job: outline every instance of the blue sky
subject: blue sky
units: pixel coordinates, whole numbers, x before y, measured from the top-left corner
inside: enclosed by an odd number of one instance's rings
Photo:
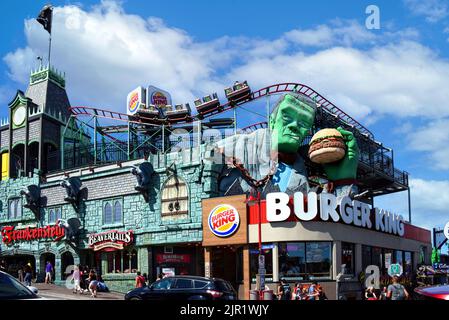
[[[121,2],[107,1],[52,1],[55,8],[52,62],[67,74],[68,94],[73,106],[85,104],[124,112],[125,94],[138,85],[155,84],[169,90],[176,101],[192,101],[194,97],[214,91],[219,92],[235,80],[248,80],[254,89],[281,81],[294,81],[309,85],[369,128],[377,140],[394,149],[396,166],[411,173],[413,219],[417,224],[428,228],[441,227],[449,220],[449,142],[449,6],[448,0],[346,1],[286,1],[279,5],[272,1],[219,1],[145,1],[130,0]],[[1,1],[0,10],[9,13],[2,17],[2,39],[0,46],[0,116],[6,115],[7,104],[17,89],[26,89],[29,70],[37,65],[36,55],[47,55],[47,34],[34,19],[46,1]],[[407,195],[403,193],[376,199],[376,205],[407,214]],[[380,8],[381,30],[368,30],[365,26],[365,8],[372,3]]]

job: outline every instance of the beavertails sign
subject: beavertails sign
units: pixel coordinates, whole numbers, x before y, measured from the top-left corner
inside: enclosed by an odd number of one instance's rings
[[[44,227],[28,227],[17,230],[15,226],[6,226],[2,227],[1,231],[2,241],[7,245],[16,242],[27,241],[31,241],[43,239],[47,239],[55,241],[61,240],[65,235],[65,229],[57,225],[49,225]]]
[[[95,251],[103,250],[108,251],[121,250],[124,246],[132,243],[133,239],[133,230],[125,231],[121,231],[113,230],[107,232],[96,234],[90,234],[88,240],[88,245]]]

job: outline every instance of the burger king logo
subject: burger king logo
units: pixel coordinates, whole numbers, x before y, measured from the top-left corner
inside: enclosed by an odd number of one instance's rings
[[[239,215],[237,209],[230,205],[225,204],[221,204],[212,209],[210,213],[208,218],[208,222],[209,228],[213,234],[219,237],[226,237],[231,235],[236,232],[239,226]]]
[[[130,112],[134,112],[137,108],[139,103],[139,93],[136,91],[131,94],[129,101],[128,108]]]
[[[152,105],[153,104],[159,106],[164,106],[168,104],[168,101],[166,96],[162,93],[158,91],[154,92],[151,98]]]

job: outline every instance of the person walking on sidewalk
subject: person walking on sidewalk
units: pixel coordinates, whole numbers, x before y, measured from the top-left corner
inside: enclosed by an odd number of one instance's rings
[[[74,268],[73,276],[74,282],[74,289],[73,293],[83,293],[83,289],[80,287],[80,283],[81,277],[79,265],[76,265]]]
[[[19,282],[23,283],[24,279],[24,275],[23,268],[21,265],[18,271],[18,278]]]
[[[52,264],[48,261],[47,262],[45,269],[46,272],[45,283],[50,284],[51,284],[52,280],[52,276],[53,268]]]
[[[146,285],[145,278],[142,276],[140,271],[137,271],[137,275],[135,279],[135,287],[138,288],[144,287]]]
[[[32,274],[32,272],[31,263],[28,263],[25,267],[25,274],[24,281],[27,286],[31,286]]]

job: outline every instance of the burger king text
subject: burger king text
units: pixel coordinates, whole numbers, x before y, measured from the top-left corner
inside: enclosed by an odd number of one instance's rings
[[[309,192],[307,196],[301,192],[296,192],[293,197],[293,209],[294,213],[299,220],[306,221],[315,220],[318,218],[323,221],[330,221],[339,222],[340,220],[346,224],[351,224],[357,226],[393,234],[400,236],[404,236],[404,226],[403,217],[378,208],[372,209],[370,205],[356,200],[352,200],[347,196],[337,198],[334,194],[326,193],[318,194],[314,192]],[[272,222],[278,222],[287,220],[291,214],[290,197],[286,193],[280,192],[266,194],[267,221]]]

